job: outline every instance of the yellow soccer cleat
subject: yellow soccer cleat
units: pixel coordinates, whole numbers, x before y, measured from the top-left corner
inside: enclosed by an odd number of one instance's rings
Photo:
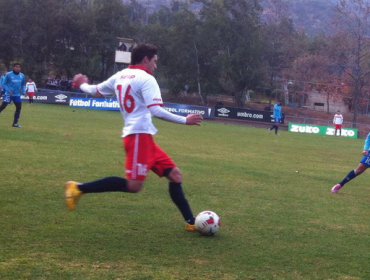
[[[185,230],[188,231],[196,231],[196,228],[194,224],[192,224],[186,223],[185,226]]]
[[[67,181],[66,184],[65,199],[67,206],[69,210],[74,210],[76,203],[77,205],[78,200],[83,193],[79,189],[77,184],[79,184],[77,182],[73,181]]]

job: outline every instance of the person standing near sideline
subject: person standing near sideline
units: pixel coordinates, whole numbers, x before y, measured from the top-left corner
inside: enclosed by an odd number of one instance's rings
[[[152,122],[152,116],[171,122],[187,125],[200,125],[203,116],[196,114],[190,114],[185,117],[175,115],[163,109],[163,102],[157,81],[153,76],[153,72],[157,67],[157,47],[150,44],[140,44],[131,51],[131,63],[128,68],[117,73],[105,81],[97,85],[89,85],[87,77],[81,74],[76,75],[73,80],[74,86],[78,86],[83,91],[91,95],[102,96],[116,94],[124,121],[123,136],[123,144],[126,152],[125,169],[125,177],[105,177],[92,182],[82,183],[72,181],[66,182],[65,198],[68,209],[73,210],[81,195],[90,193],[113,192],[123,192],[136,193],[140,191],[150,169],[160,177],[166,177],[169,181],[169,193],[172,200],[179,209],[185,221],[185,231],[195,231],[195,219],[189,204],[182,189],[182,173],[173,161],[154,141],[153,136],[157,131]]]
[[[26,85],[26,92],[29,98],[29,105],[33,105],[33,99],[35,92],[37,92],[38,91],[36,85],[33,81],[34,80],[30,79],[29,80]]]
[[[281,108],[282,102],[279,100],[274,106],[273,112],[274,124],[269,130],[270,132],[273,129],[275,129],[275,135],[278,135],[279,124],[280,124],[282,116],[282,112]]]
[[[339,136],[341,136],[341,133],[343,121],[343,117],[341,113],[340,114],[340,110],[338,110],[334,117],[333,122],[333,123],[335,127],[335,131],[334,136],[337,136],[337,130],[339,130]]]
[[[3,97],[3,101],[0,107],[0,114],[12,100],[16,108],[14,115],[13,127],[20,128],[22,127],[17,123],[20,117],[21,109],[22,105],[21,94],[25,94],[25,78],[24,74],[20,72],[21,70],[21,63],[13,63],[13,71],[9,72],[5,76],[3,86],[5,90],[5,93]]]

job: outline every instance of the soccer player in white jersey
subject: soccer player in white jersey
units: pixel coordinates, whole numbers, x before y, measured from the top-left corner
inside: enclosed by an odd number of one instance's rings
[[[84,183],[79,183],[72,181],[66,183],[65,199],[69,210],[73,210],[81,194],[119,191],[135,193],[142,189],[147,173],[151,170],[160,177],[165,176],[169,181],[169,192],[172,199],[179,209],[185,219],[185,229],[189,231],[195,231],[194,217],[189,204],[182,189],[182,173],[172,160],[153,140],[153,136],[157,131],[152,122],[152,116],[172,122],[189,125],[200,125],[203,116],[196,114],[190,114],[185,117],[175,115],[163,109],[163,103],[158,83],[152,75],[157,66],[157,49],[154,45],[142,44],[133,49],[131,55],[131,66],[117,73],[107,80],[97,85],[89,85],[87,77],[81,74],[76,75],[73,80],[74,86],[79,86],[81,90],[89,94],[101,96],[116,94],[124,120],[123,136],[123,144],[126,152],[125,171],[126,178],[118,177],[106,177],[95,181]]]
[[[339,130],[339,136],[341,136],[341,132],[343,121],[343,117],[341,113],[340,114],[340,110],[338,110],[334,117],[333,122],[333,123],[335,127],[335,132],[334,136],[337,136],[337,130]]]
[[[29,80],[26,84],[26,92],[29,98],[29,105],[33,105],[34,101],[33,103],[33,99],[35,92],[37,92],[38,91],[36,85],[33,81],[34,80],[30,79]]]

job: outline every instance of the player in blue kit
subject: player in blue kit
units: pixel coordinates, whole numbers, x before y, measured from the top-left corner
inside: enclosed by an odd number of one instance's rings
[[[331,190],[332,193],[336,193],[347,183],[356,177],[361,174],[369,167],[370,167],[370,154],[369,150],[370,146],[370,134],[369,132],[365,141],[363,150],[362,155],[363,153],[363,157],[356,169],[353,170],[349,172],[345,178],[339,183],[334,186]]]
[[[13,71],[6,73],[3,84],[3,89],[5,89],[5,93],[3,97],[3,101],[0,107],[0,114],[12,100],[15,106],[16,106],[16,110],[14,116],[13,127],[21,128],[18,122],[20,116],[21,110],[22,105],[21,94],[25,94],[25,90],[26,82],[24,74],[20,72],[21,70],[21,63],[13,63]]]
[[[0,96],[1,98],[4,94],[5,92],[5,88],[4,90],[3,85],[5,78],[5,76],[7,72],[5,70],[4,73],[1,75],[0,80]]]
[[[282,116],[281,107],[282,104],[281,101],[278,101],[278,103],[274,105],[273,115],[275,124],[268,130],[271,131],[273,129],[275,129],[275,135],[278,135],[279,124],[280,124]]]

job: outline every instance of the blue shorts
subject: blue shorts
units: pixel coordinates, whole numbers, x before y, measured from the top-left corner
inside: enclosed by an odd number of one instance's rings
[[[9,102],[10,104],[12,100],[14,102],[12,103],[17,103],[22,102],[21,97],[19,96],[14,96],[4,95],[3,98],[3,103],[9,104]]]
[[[370,167],[370,151],[367,155],[363,156],[362,160],[359,162],[365,165],[366,167]]]
[[[280,123],[281,122],[281,118],[274,118],[275,123]]]

